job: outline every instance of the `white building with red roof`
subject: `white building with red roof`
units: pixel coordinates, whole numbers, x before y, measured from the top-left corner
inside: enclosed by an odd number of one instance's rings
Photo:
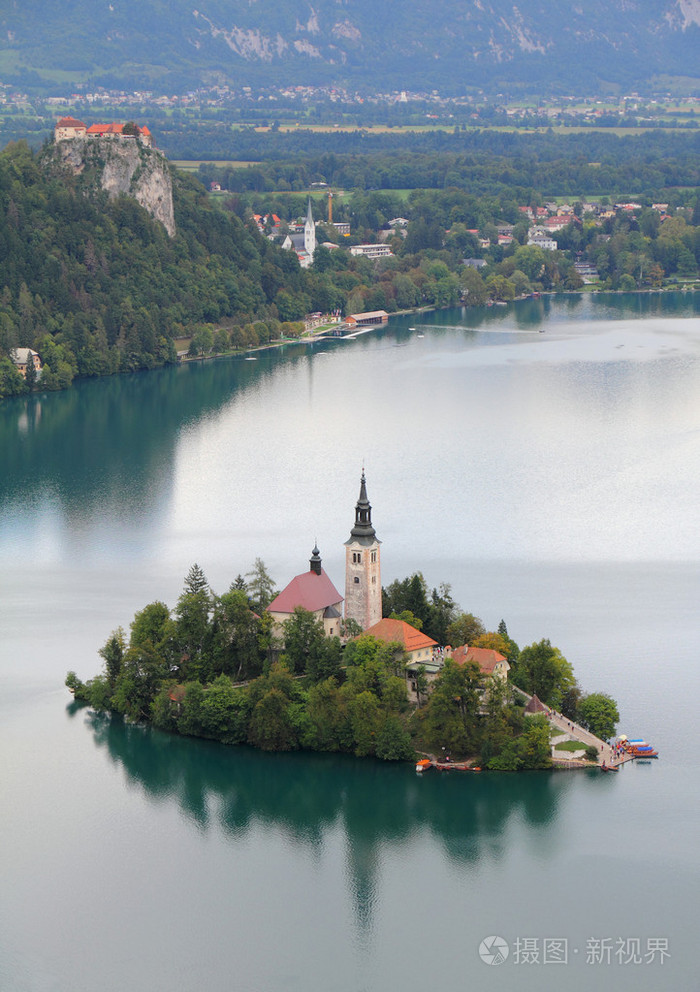
[[[300,607],[314,615],[315,619],[322,621],[327,637],[339,636],[343,599],[323,569],[318,548],[314,547],[310,561],[309,570],[294,577],[267,608],[274,621],[276,634],[281,635],[283,624],[293,616],[295,610]]]
[[[77,137],[84,137],[87,129],[85,123],[70,116],[60,118],[55,126],[54,133],[56,141],[73,139]]]
[[[462,665],[468,662],[475,662],[483,675],[497,677],[506,681],[510,666],[506,658],[496,650],[463,645],[453,650],[452,659],[458,664]]]
[[[369,635],[385,643],[400,643],[409,657],[407,668],[422,665],[431,665],[433,657],[433,649],[438,647],[437,642],[416,628],[401,620],[389,618],[383,618],[363,632],[365,636]]]

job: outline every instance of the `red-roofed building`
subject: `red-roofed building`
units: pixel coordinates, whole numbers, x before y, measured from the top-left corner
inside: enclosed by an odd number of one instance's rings
[[[68,140],[86,135],[86,125],[81,121],[69,116],[60,119],[55,126],[54,135],[56,141],[64,140]]]
[[[452,655],[452,660],[461,665],[470,662],[475,662],[478,666],[483,675],[497,677],[505,680],[510,669],[510,665],[505,657],[494,649],[471,647],[464,645],[453,650]]]
[[[406,622],[397,619],[383,618],[365,631],[363,635],[369,635],[386,643],[400,643],[409,656],[407,667],[412,666],[427,665],[432,662],[434,648],[438,647],[437,642]]]
[[[273,619],[276,633],[280,635],[283,624],[292,617],[296,608],[300,607],[315,615],[315,619],[322,620],[326,636],[339,636],[343,599],[321,566],[319,550],[316,546],[312,553],[309,570],[294,577],[267,608]]]

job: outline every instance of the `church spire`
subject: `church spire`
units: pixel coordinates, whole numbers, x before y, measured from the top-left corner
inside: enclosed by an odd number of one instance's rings
[[[380,561],[380,542],[372,525],[371,506],[368,499],[365,475],[363,466],[359,495],[355,510],[355,521],[349,540],[345,542],[346,554],[346,578],[345,611],[346,619],[352,618],[365,630],[381,620],[382,610]]]
[[[376,539],[376,533],[371,520],[371,506],[368,499],[367,494],[365,474],[363,468],[361,477],[361,481],[359,497],[355,509],[355,524],[351,531],[351,537],[359,540],[363,543],[368,543]]]
[[[317,544],[315,544],[310,560],[310,570],[318,575],[321,575],[322,567],[322,561]]]

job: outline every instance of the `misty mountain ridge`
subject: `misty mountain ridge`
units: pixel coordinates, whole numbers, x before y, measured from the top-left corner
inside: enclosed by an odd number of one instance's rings
[[[0,13],[0,80],[49,93],[79,86],[150,90],[157,93],[180,92],[202,86],[345,86],[368,91],[380,89],[461,93],[469,90],[592,93],[615,87],[663,89],[669,79],[687,80],[689,89],[698,84],[698,51],[700,47],[700,0],[581,0],[570,5],[556,0],[464,0],[385,0],[380,4],[362,0],[198,0],[196,7],[179,0],[166,4],[163,0],[68,0],[48,8],[44,0],[22,0]]]

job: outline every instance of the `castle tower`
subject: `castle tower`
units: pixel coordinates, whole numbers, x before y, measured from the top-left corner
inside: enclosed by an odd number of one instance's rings
[[[312,212],[311,198],[309,196],[308,203],[307,214],[304,227],[304,250],[312,257],[316,247],[316,240],[315,225]]]
[[[355,511],[355,523],[351,531],[350,539],[345,542],[346,556],[345,619],[353,618],[365,630],[380,620],[382,616],[381,580],[380,567],[380,544],[371,520],[371,507],[367,497],[365,474],[362,470],[360,492]]]

